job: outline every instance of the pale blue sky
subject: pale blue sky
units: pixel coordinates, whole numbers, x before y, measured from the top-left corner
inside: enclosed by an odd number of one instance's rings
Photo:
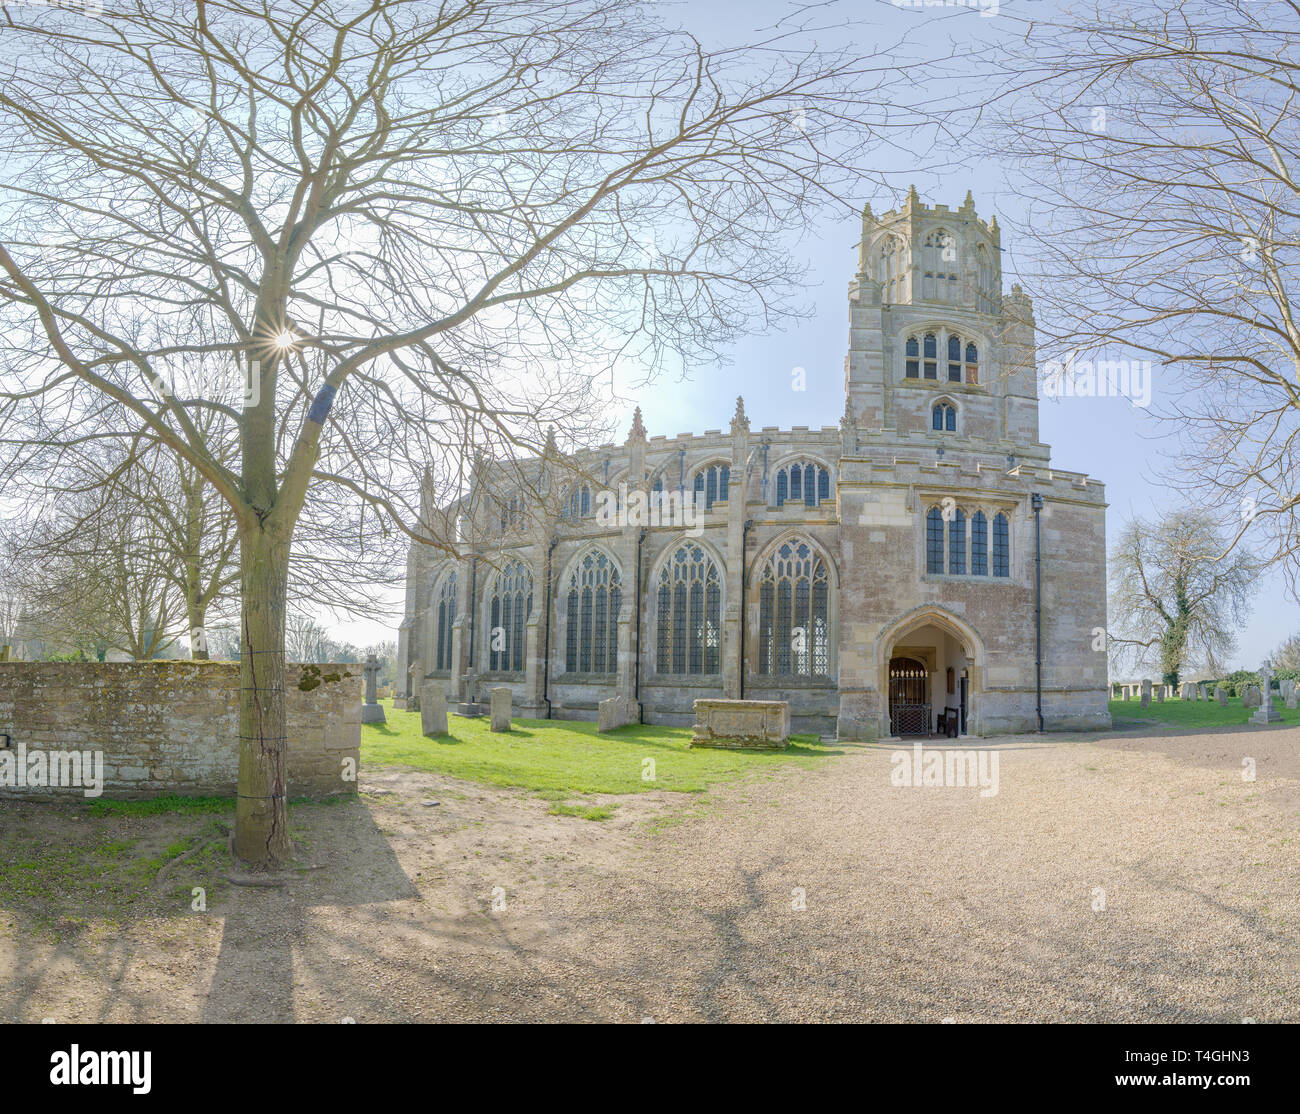
[[[796,249],[806,262],[808,299],[817,309],[811,320],[793,322],[785,331],[743,340],[732,347],[728,366],[704,370],[683,381],[662,380],[633,394],[621,413],[617,437],[625,435],[634,402],[641,406],[649,435],[726,429],[738,394],[743,394],[752,427],[837,424],[843,412],[843,367],[848,335],[847,284],[855,271],[860,220],[847,214],[826,220],[819,231]],[[1156,476],[1168,463],[1170,447],[1165,427],[1123,398],[1043,400],[1040,414],[1042,439],[1052,446],[1055,466],[1090,474],[1107,484],[1107,538],[1113,540],[1128,519],[1176,505],[1185,495],[1162,486]],[[960,49],[965,37],[1012,33],[1012,22],[958,7],[898,8],[887,0],[861,0],[854,4],[827,4],[815,8],[820,46],[887,44],[906,32],[918,49],[943,51],[950,40]],[[1015,182],[995,163],[938,175],[915,170],[933,160],[932,152],[884,149],[873,169],[892,176],[901,192],[913,181],[925,202],[959,206],[970,188],[981,217],[997,214],[1004,227],[1020,215]],[[742,4],[695,0],[688,4],[662,3],[665,18],[695,32],[709,47],[740,43],[774,24],[794,6],[774,0],[756,0]],[[1300,607],[1286,598],[1280,576],[1269,575],[1263,580],[1252,617],[1241,633],[1234,666],[1253,667],[1286,636],[1300,629]],[[373,624],[349,624],[338,631],[346,637],[365,642],[379,636]],[[1004,284],[1016,279],[1016,244],[1005,231]],[[870,201],[877,213],[895,206],[897,198],[883,193],[855,200]],[[806,391],[792,390],[793,368],[806,369]],[[1022,0],[1000,0],[1001,13],[1027,10]],[[1057,0],[1029,0],[1035,14],[1055,6]],[[866,19],[875,27],[845,26],[847,21]],[[1153,390],[1161,389],[1157,370]]]

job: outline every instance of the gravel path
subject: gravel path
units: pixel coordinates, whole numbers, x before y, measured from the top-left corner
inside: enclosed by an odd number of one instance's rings
[[[1300,1009],[1300,731],[1268,730],[1081,740],[999,739],[999,791],[892,786],[891,746],[850,747],[812,772],[788,768],[715,789],[704,802],[668,793],[624,798],[613,822],[547,816],[542,801],[407,771],[373,771],[363,805],[319,810],[306,844],[322,866],[283,891],[236,890],[212,917],[134,927],[103,946],[104,954],[28,956],[20,1002],[0,987],[0,1004],[10,1016],[116,1020],[288,1020],[926,1021],[1297,1021]],[[1255,760],[1257,780],[1241,779],[1243,756]]]

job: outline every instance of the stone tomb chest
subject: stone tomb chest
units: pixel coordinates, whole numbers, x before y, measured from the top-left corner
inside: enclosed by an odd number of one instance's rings
[[[694,700],[695,720],[692,747],[713,747],[743,749],[785,749],[788,745],[790,730],[790,704],[785,701],[714,699]]]

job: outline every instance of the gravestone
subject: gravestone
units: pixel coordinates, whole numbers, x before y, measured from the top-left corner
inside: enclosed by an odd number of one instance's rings
[[[374,654],[367,656],[363,669],[365,681],[365,702],[362,709],[361,723],[382,723],[387,721],[382,707],[377,701],[376,695],[378,674],[380,666],[378,660]]]
[[[1295,690],[1295,682],[1291,680],[1282,680],[1279,685],[1279,695],[1284,702],[1290,701]]]
[[[1214,698],[1222,708],[1228,706],[1228,693],[1226,688],[1222,685],[1216,685],[1214,692]]]
[[[1198,702],[1205,702],[1209,700],[1207,684],[1203,682],[1198,684],[1196,698]]]
[[[509,732],[511,728],[512,702],[512,690],[505,686],[498,686],[490,689],[490,732]]]
[[[1260,707],[1262,702],[1261,700],[1259,687],[1255,685],[1248,685],[1243,689],[1242,696],[1243,707],[1250,709],[1255,709]]]
[[[1300,683],[1292,681],[1288,690],[1285,700],[1287,709],[1296,709],[1300,700]]]
[[[1162,684],[1156,687],[1156,696],[1157,702],[1164,703],[1166,696],[1167,686]]]
[[[445,687],[441,681],[426,680],[422,683],[419,702],[420,708],[422,734],[429,737],[448,734],[447,704]]]
[[[638,723],[640,718],[640,704],[622,696],[600,701],[598,705],[598,733],[607,732],[626,725]]]
[[[1185,682],[1181,686],[1181,698],[1185,701],[1192,701],[1194,698],[1194,687],[1191,683]]]
[[[1141,684],[1141,708],[1148,708],[1151,702],[1152,686],[1150,680],[1144,680]]]
[[[1272,682],[1272,668],[1271,661],[1267,659],[1262,664],[1260,669],[1261,681],[1261,704],[1255,714],[1250,720],[1252,724],[1264,726],[1281,721],[1281,716],[1274,704],[1271,688]]]

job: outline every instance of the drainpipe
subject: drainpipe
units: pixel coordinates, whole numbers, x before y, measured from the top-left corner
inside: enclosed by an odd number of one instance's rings
[[[1035,519],[1036,585],[1036,603],[1035,612],[1036,634],[1036,677],[1038,730],[1041,734],[1044,730],[1044,720],[1042,706],[1042,645],[1041,632],[1042,610],[1042,589],[1041,566],[1042,562],[1040,516],[1044,503],[1043,497],[1036,492],[1031,495],[1031,505]]]
[[[740,555],[740,582],[741,602],[739,660],[739,699],[744,699],[745,689],[745,650],[746,644],[747,578],[746,561],[748,532],[754,527],[753,519],[747,519],[742,528],[742,543]]]
[[[552,570],[553,552],[558,543],[558,538],[552,538],[549,543],[546,562],[545,622],[543,656],[543,700],[546,706],[546,719],[552,719],[551,703],[549,696],[549,684],[552,596]]]
[[[644,723],[644,714],[640,699],[640,670],[642,651],[641,643],[642,621],[642,568],[643,560],[642,555],[643,545],[647,532],[643,526],[638,533],[636,552],[636,569],[634,593],[634,601],[636,609],[634,673],[634,699],[638,706],[638,724]]]

